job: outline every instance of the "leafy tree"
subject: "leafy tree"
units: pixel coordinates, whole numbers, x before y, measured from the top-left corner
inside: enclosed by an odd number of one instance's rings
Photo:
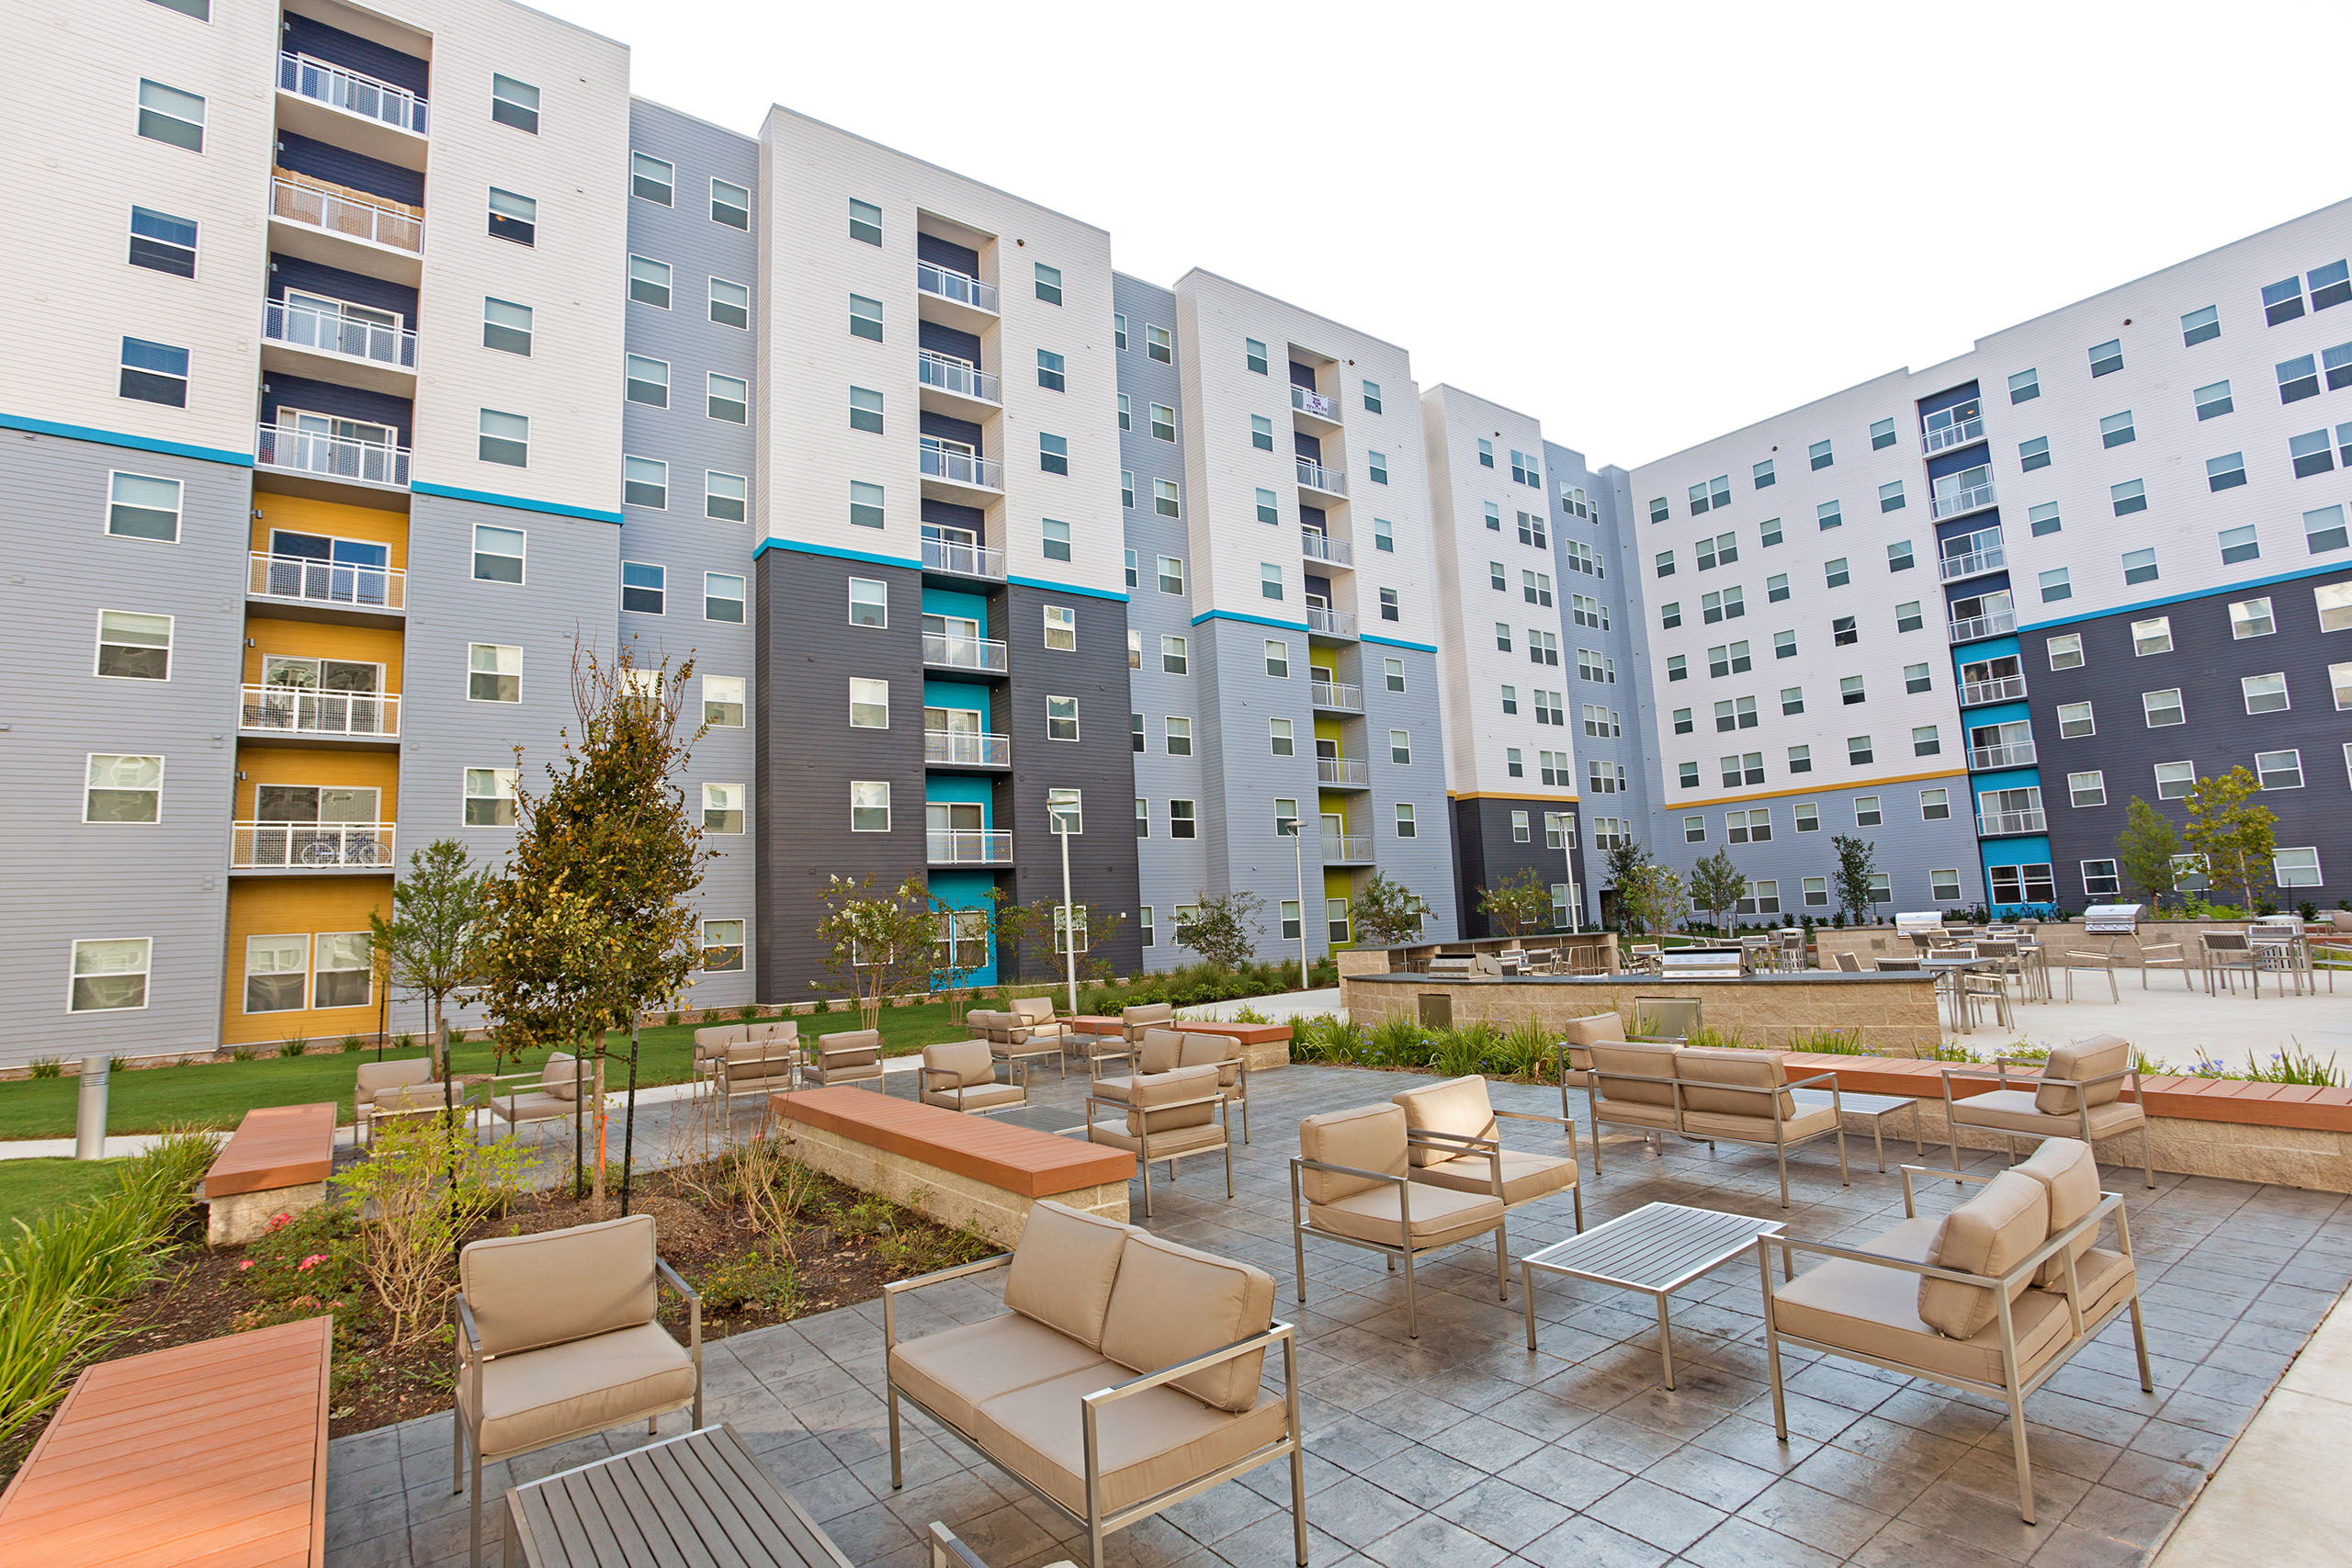
[[[424,1001],[427,1009],[428,1047],[435,1078],[447,1082],[443,1037],[443,1006],[479,983],[480,971],[472,943],[473,930],[482,911],[485,873],[471,866],[467,848],[457,840],[439,840],[411,854],[409,874],[393,885],[391,917],[370,910],[370,947],[390,988]]]
[[[834,874],[819,896],[825,911],[815,926],[815,934],[829,945],[822,964],[827,974],[856,999],[863,1029],[878,1029],[883,1008],[891,998],[928,986],[935,964],[938,919],[933,899],[923,883],[910,876],[892,893],[877,894],[872,876],[854,881]]]
[[[1002,887],[992,887],[988,894],[989,922],[997,962],[999,987],[1006,987],[1022,983],[1032,944],[1051,948],[1056,900],[1025,906],[1012,901]]]
[[[2175,858],[2179,852],[2179,837],[2170,818],[2135,795],[2128,805],[2126,825],[2114,841],[2123,885],[2159,908],[2164,896],[2174,891],[2176,874]]]
[[[1215,899],[1196,891],[1198,913],[1193,920],[1178,924],[1175,942],[1196,952],[1206,961],[1229,969],[1238,969],[1251,959],[1261,930],[1262,898],[1243,889]]]
[[[1622,836],[1606,853],[1606,872],[1611,886],[1622,887],[1626,878],[1638,873],[1641,868],[1650,863],[1647,852],[1638,840],[1629,836]]]
[[[1491,924],[1514,940],[1525,931],[1546,928],[1551,924],[1553,906],[1549,886],[1536,869],[1528,865],[1506,877],[1495,888],[1480,887],[1480,908]]]
[[[1402,884],[1375,869],[1354,897],[1353,912],[1355,933],[1361,944],[1381,948],[1417,940],[1431,910],[1425,901]]]
[[[1867,923],[1873,903],[1872,877],[1877,874],[1874,842],[1844,834],[1833,836],[1833,847],[1838,860],[1834,880],[1842,913],[1850,913],[1856,924]]]
[[[1683,917],[1689,900],[1682,877],[1673,870],[1645,858],[1619,880],[1616,887],[1621,909],[1646,931],[1665,931]]]
[[[1692,904],[1710,912],[1712,925],[1721,931],[1724,910],[1734,908],[1747,894],[1747,879],[1729,855],[1727,848],[1720,848],[1696,862],[1688,887]]]
[[[2240,890],[2245,909],[2255,909],[2256,890],[2270,884],[2276,843],[2277,814],[2252,801],[2262,786],[2247,769],[2239,764],[2219,778],[2200,778],[2185,800],[2188,819],[2182,835],[2192,852],[2203,855],[2213,884]]]

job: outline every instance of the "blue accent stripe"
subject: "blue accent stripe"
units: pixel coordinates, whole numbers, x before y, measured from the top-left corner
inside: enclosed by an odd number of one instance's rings
[[[1393,647],[1434,654],[1437,650],[1433,645],[1425,645],[1407,640],[1387,638],[1365,634],[1359,639],[1363,642]]]
[[[0,427],[251,468],[255,465],[252,454],[133,435],[126,434],[0,413]]]
[[[577,507],[565,504],[450,487],[413,480],[409,488],[414,493],[492,505],[501,507],[620,525],[624,518],[618,511],[604,511]]]
[[[1011,585],[1093,597],[1125,603],[1130,602],[1128,593],[1085,587],[1063,582],[1013,576],[1007,579]]]
[[[1305,624],[1223,611],[1213,611],[1204,613],[1192,618],[1190,625],[1197,626],[1213,619],[1222,619],[1305,632],[1309,629]]]
[[[768,537],[755,547],[752,559],[756,560],[770,549],[774,549],[878,565],[921,570],[921,560],[854,551]]]
[[[2018,632],[2036,631],[2199,600],[2237,594],[2269,586],[2332,573],[2352,571],[2352,558],[2341,558],[2335,562],[2212,588],[2101,609],[2020,626]]]

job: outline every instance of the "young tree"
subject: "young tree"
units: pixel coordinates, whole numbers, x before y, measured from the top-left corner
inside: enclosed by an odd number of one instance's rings
[[[999,987],[1007,987],[1023,983],[1031,946],[1042,943],[1049,947],[1054,922],[1054,901],[1026,906],[1012,902],[1002,887],[992,887],[988,894],[989,921],[996,958]]]
[[[2163,897],[2175,889],[2175,858],[2179,852],[2179,838],[2169,818],[2135,795],[2128,806],[2126,825],[2114,841],[2123,885],[2160,909]]]
[[[823,963],[827,975],[856,998],[863,1029],[878,1030],[882,1010],[890,999],[928,985],[935,962],[938,919],[932,895],[921,881],[910,876],[892,893],[877,894],[872,876],[854,881],[832,874],[819,897],[826,911],[815,925],[815,934],[830,945]]]
[[[1196,891],[1198,912],[1194,919],[1177,926],[1176,944],[1193,949],[1205,961],[1228,969],[1240,967],[1252,958],[1261,929],[1262,898],[1244,889],[1216,899]]]
[[[1636,878],[1650,863],[1646,852],[1639,842],[1629,835],[1620,836],[1606,852],[1606,886],[1619,892],[1618,905],[1622,918],[1626,908],[1623,892],[1630,880]]]
[[[2208,874],[2215,886],[2238,889],[2243,906],[2249,915],[2255,911],[2257,890],[2270,885],[2276,842],[2277,814],[2252,801],[2262,786],[2249,771],[2240,764],[2218,778],[2200,778],[2185,800],[2188,818],[2182,835],[2192,852],[2205,856]]]
[[[1850,913],[1856,924],[1867,923],[1873,902],[1872,878],[1877,873],[1874,843],[1851,835],[1834,835],[1833,846],[1838,861],[1834,881],[1841,912]]]
[[[475,986],[481,976],[472,946],[473,929],[482,911],[485,873],[472,866],[466,847],[457,840],[438,840],[412,854],[409,874],[393,885],[391,917],[374,909],[369,915],[371,949],[389,987],[424,1002],[427,1011],[427,1043],[435,1078],[448,1081],[443,1042],[444,1005]]]
[[[1687,892],[1682,877],[1671,868],[1645,860],[1617,883],[1619,903],[1629,918],[1647,931],[1663,931],[1681,919],[1687,908]]]
[[[1375,868],[1354,897],[1353,913],[1355,933],[1360,945],[1385,947],[1417,940],[1431,910],[1425,901],[1402,884]]]
[[[1492,925],[1515,941],[1528,930],[1543,929],[1551,923],[1553,906],[1549,886],[1536,869],[1528,865],[1507,876],[1496,887],[1480,887],[1480,908]]]
[[[1747,895],[1747,879],[1729,855],[1727,848],[1720,848],[1696,862],[1688,889],[1692,904],[1710,912],[1711,923],[1720,931],[1724,924],[1724,910],[1734,908]]]

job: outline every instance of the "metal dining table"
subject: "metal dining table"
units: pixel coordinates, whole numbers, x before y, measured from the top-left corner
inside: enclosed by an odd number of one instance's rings
[[[1965,973],[1994,968],[1999,960],[1985,957],[1943,958],[1929,955],[1919,960],[1922,970],[1934,976],[1938,989],[1943,993],[1951,1007],[1953,1029],[1959,1032],[1973,1032],[1963,993],[1964,983],[1961,977]]]

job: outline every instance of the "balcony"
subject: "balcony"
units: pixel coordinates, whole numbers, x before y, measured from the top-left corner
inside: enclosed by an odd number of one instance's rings
[[[1366,835],[1339,835],[1327,833],[1322,840],[1322,858],[1326,864],[1368,864],[1374,862],[1373,839]]]
[[[404,610],[405,572],[399,569],[358,566],[311,558],[254,552],[251,555],[247,592],[249,597],[352,607],[363,610]]]
[[[1311,459],[1301,457],[1295,458],[1297,482],[1302,488],[1325,494],[1345,498],[1346,492],[1343,475],[1338,470],[1326,468]]]
[[[1938,521],[1963,515],[1993,507],[1996,503],[1994,486],[1988,481],[1974,486],[1937,493],[1931,499],[1931,517]]]
[[[306,259],[370,275],[386,276],[414,288],[421,280],[424,220],[420,210],[280,173],[272,176],[270,215],[287,226],[274,245]]]
[[[926,632],[922,637],[922,661],[929,667],[1002,674],[1009,671],[1008,646],[1003,640]]]
[[[1312,418],[1336,426],[1340,421],[1339,401],[1336,398],[1321,395],[1294,384],[1291,389],[1291,399],[1294,411]]]
[[[2034,764],[2036,761],[2036,744],[2030,739],[2022,741],[1970,748],[1970,768],[1974,771],[1985,771]]]
[[[920,447],[920,465],[924,482],[924,493],[941,499],[970,503],[970,492],[979,491],[991,498],[1002,495],[1003,464],[963,452],[926,446]]]
[[[373,740],[398,737],[399,696],[378,694],[334,692],[308,688],[251,684],[243,686],[240,727],[247,734]]]
[[[2027,694],[2027,683],[2022,674],[1979,682],[1964,682],[1961,684],[1959,701],[1962,707],[1983,705],[2002,702],[2023,699]]]
[[[1931,456],[1939,452],[1968,445],[1982,439],[1984,435],[1983,419],[1979,416],[1939,427],[1924,430],[1922,437],[1923,455]]]
[[[999,294],[996,287],[952,269],[919,261],[917,266],[918,307],[922,317],[976,333],[984,332],[999,321]]]
[[[2017,625],[2014,609],[2005,609],[1987,614],[1953,619],[1948,625],[1950,643],[1957,645],[2014,632]]]
[[[1316,680],[1310,682],[1312,705],[1317,710],[1358,714],[1363,712],[1363,694],[1361,685]]]
[[[319,823],[240,822],[233,824],[231,869],[311,871],[389,870],[395,864],[394,825],[388,823]]]
[[[1939,558],[1940,581],[1949,581],[2003,569],[2007,565],[2001,533],[1996,529],[1945,540],[1946,552]]]
[[[320,355],[338,363],[337,378],[352,385],[413,398],[417,339],[415,332],[307,306],[275,300],[266,303],[263,336],[265,371],[282,369],[290,374],[316,373],[317,366],[305,366],[297,355]],[[272,345],[299,353],[273,353]]]
[[[937,766],[998,769],[1010,766],[1010,738],[1006,735],[926,729],[925,733],[925,763]]]
[[[282,95],[279,118],[282,128],[342,146],[368,156],[418,169],[424,168],[427,119],[427,102],[406,89],[353,69],[297,53],[280,51],[276,85]]]
[[[1002,581],[1007,577],[1004,552],[998,548],[925,537],[922,542],[922,557],[924,569],[930,571]]]
[[[410,448],[265,423],[257,426],[255,461],[257,468],[403,491],[410,485]]]
[[[2047,830],[2046,813],[2041,807],[2022,810],[1979,812],[1978,822],[1980,837],[1990,837],[2041,833]]]
[[[1317,784],[1340,787],[1369,789],[1369,763],[1362,759],[1317,757]]]
[[[1353,639],[1357,637],[1357,618],[1355,614],[1309,606],[1306,612],[1306,622],[1311,632],[1335,637]]]
[[[924,351],[918,357],[918,380],[925,407],[953,415],[986,417],[1001,409],[1001,385],[999,376],[984,372],[967,363]]]
[[[1012,862],[1012,833],[1008,830],[927,829],[927,862],[934,865],[976,864],[1008,864]]]
[[[1302,529],[1302,553],[1306,558],[1342,567],[1352,567],[1352,547],[1347,541],[1332,539],[1326,535],[1308,529]]]

